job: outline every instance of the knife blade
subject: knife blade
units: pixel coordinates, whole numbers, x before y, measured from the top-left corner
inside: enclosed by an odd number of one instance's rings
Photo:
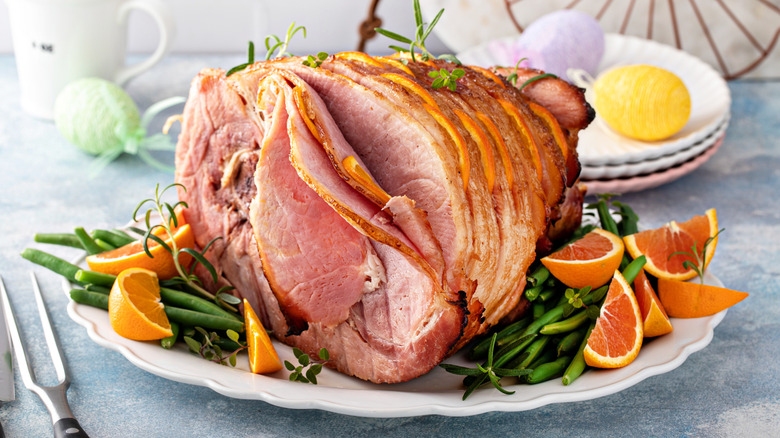
[[[13,363],[10,339],[7,323],[6,312],[5,299],[0,300],[0,401],[5,402],[15,400],[15,393]],[[7,297],[7,294],[2,277],[0,277],[0,292],[3,298]],[[2,428],[2,424],[0,424],[0,438],[4,438],[4,432]]]

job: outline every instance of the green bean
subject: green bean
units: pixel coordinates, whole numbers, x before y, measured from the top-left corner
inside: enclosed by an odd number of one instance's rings
[[[74,229],[74,233],[81,242],[83,246],[87,253],[91,255],[100,253],[104,251],[100,246],[96,244],[92,237],[87,234],[83,227],[77,227]]]
[[[246,347],[246,345],[238,343],[228,338],[224,337],[220,337],[219,339],[212,341],[213,344],[219,346],[223,351],[232,352]]]
[[[599,303],[606,294],[609,288],[609,283],[593,291],[584,298],[583,299],[583,303],[586,305],[590,305],[594,303]]]
[[[567,333],[577,329],[588,321],[587,311],[583,310],[568,318],[554,323],[547,324],[540,329],[540,333],[544,335],[551,335]]]
[[[537,319],[541,317],[545,312],[545,305],[542,301],[538,303],[533,303],[532,306],[532,314],[534,319]]]
[[[58,257],[36,249],[27,248],[22,251],[21,256],[27,260],[46,268],[64,277],[71,282],[78,282],[75,276],[80,269],[79,267]]]
[[[97,245],[101,248],[103,252],[108,251],[110,251],[117,248],[113,245],[107,242],[100,239],[94,238],[96,239],[93,239],[96,245]]]
[[[100,286],[108,287],[112,287],[116,279],[116,275],[102,273],[94,271],[79,269],[75,274],[75,279],[81,282],[88,284],[92,284]]]
[[[108,310],[109,296],[101,293],[88,291],[84,289],[72,289],[70,292],[70,296],[75,302],[93,307],[104,309],[104,310]]]
[[[525,329],[523,333],[524,335],[538,333],[543,326],[548,324],[560,320],[563,316],[564,308],[563,304],[555,307],[548,311],[540,317],[536,319]]]
[[[545,347],[549,342],[551,338],[548,336],[540,336],[528,346],[527,350],[528,354],[523,360],[511,367],[512,369],[528,368],[529,364],[535,360],[543,351]]]
[[[230,329],[239,332],[243,332],[244,328],[244,323],[231,318],[208,314],[186,309],[179,308],[171,306],[165,306],[164,309],[169,320],[177,322],[181,324],[202,327],[207,329],[222,330]]]
[[[614,219],[611,215],[607,202],[603,197],[596,203],[597,211],[601,224],[601,228],[614,234],[619,236],[620,234],[616,223]]]
[[[563,356],[551,362],[541,364],[534,368],[532,373],[524,377],[524,381],[530,384],[534,384],[546,381],[561,375],[570,364],[573,359],[569,356]]]
[[[503,345],[501,340],[506,340],[512,335],[519,332],[523,329],[531,322],[531,316],[527,316],[505,327],[497,333],[496,346],[500,347]],[[492,337],[491,336],[487,336],[474,346],[468,355],[471,360],[479,359],[485,357],[488,352]]]
[[[619,227],[621,237],[624,236],[634,234],[638,232],[638,216],[631,207],[626,204],[618,202],[613,202],[613,205],[617,206],[622,217]]]
[[[635,259],[630,263],[626,267],[622,272],[622,274],[628,284],[631,285],[643,267],[646,263],[646,258],[643,254]]]
[[[551,348],[553,344],[548,344],[543,350],[541,354],[537,356],[537,358],[531,362],[528,366],[528,368],[533,370],[538,366],[545,363],[550,362],[558,358],[558,357],[554,348]]]
[[[580,376],[585,369],[586,365],[584,359],[583,352],[587,344],[589,336],[595,325],[595,321],[590,324],[590,325],[582,341],[578,350],[575,354],[570,363],[564,372],[562,379],[563,385],[569,385]]]
[[[527,278],[527,282],[530,283],[530,286],[537,286],[541,285],[548,279],[550,275],[549,271],[544,265],[540,264]]]
[[[538,284],[538,285],[527,288],[524,292],[526,299],[531,302],[535,301],[542,291],[544,286],[543,284]]]
[[[71,233],[36,233],[34,236],[34,241],[40,243],[51,244],[71,247],[84,250],[83,245],[76,235]]]
[[[92,230],[92,236],[97,239],[100,239],[107,242],[116,247],[120,247],[126,245],[130,243],[135,242],[135,239],[125,234],[125,235],[120,234],[114,231],[104,230],[100,229]]]
[[[241,321],[238,316],[231,313],[214,303],[199,297],[183,292],[164,287],[160,289],[161,300],[167,305],[171,305],[208,314],[214,315]]]
[[[107,295],[110,294],[110,288],[93,284],[88,284],[83,287],[88,291],[100,293]]]
[[[175,322],[170,322],[171,332],[172,330],[172,335],[164,338],[160,340],[161,346],[165,349],[169,349],[173,347],[177,340],[179,334],[180,328],[179,324]]]
[[[500,368],[509,361],[514,359],[538,336],[535,334],[530,334],[518,339],[514,342],[498,351],[494,356],[493,367]],[[478,377],[472,376],[466,376],[463,381],[464,386],[467,386],[466,393],[470,393],[477,387],[484,383],[487,378],[486,374]],[[483,366],[487,366],[487,363],[483,363]]]
[[[558,291],[552,288],[548,288],[544,290],[539,294],[539,298],[542,302],[547,303],[551,301],[554,297]]]
[[[587,328],[583,329],[577,330],[570,333],[560,340],[558,344],[557,351],[557,357],[577,349],[579,345],[587,330]]]

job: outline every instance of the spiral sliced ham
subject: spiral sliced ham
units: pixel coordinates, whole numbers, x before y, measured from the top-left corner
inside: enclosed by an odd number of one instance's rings
[[[331,358],[329,365],[349,375],[376,382],[401,382],[422,375],[477,335],[522,308],[526,272],[552,228],[559,236],[579,220],[575,182],[580,167],[576,159],[576,132],[590,120],[557,122],[562,116],[546,110],[540,98],[531,99],[488,70],[467,68],[455,91],[431,87],[430,71],[458,67],[443,61],[401,63],[398,59],[370,57],[357,52],[332,56],[315,69],[303,65],[301,57],[260,62],[226,78],[224,70],[203,70],[193,81],[185,110],[176,156],[176,181],[185,187],[178,194],[190,207],[184,212],[202,247],[217,237],[207,254],[225,281],[250,303],[279,340],[312,353],[327,347]]]

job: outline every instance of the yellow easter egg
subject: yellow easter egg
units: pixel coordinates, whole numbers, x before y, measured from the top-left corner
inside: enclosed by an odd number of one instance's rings
[[[667,138],[680,131],[685,125],[690,117],[691,107],[690,95],[683,81],[676,75],[664,69],[648,65],[631,65],[612,69],[599,76],[593,85],[595,109],[602,119],[614,130],[628,137],[645,141],[655,141]]]

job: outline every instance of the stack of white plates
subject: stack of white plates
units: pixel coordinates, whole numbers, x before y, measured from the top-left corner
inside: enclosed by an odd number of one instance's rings
[[[605,51],[597,74],[617,66],[636,64],[650,64],[666,69],[680,77],[688,88],[691,98],[691,113],[689,121],[681,131],[666,140],[654,142],[645,142],[628,138],[613,131],[597,116],[593,123],[579,134],[578,152],[582,167],[581,180],[588,186],[588,194],[605,193],[623,193],[651,188],[670,182],[696,169],[713,155],[721,145],[729,122],[731,98],[727,83],[713,68],[695,57],[672,47],[648,40],[616,34],[607,34],[605,38]],[[513,65],[515,61],[502,59],[500,53],[491,53],[490,43],[458,54],[459,59],[466,64],[473,64],[485,66],[500,65]]]

